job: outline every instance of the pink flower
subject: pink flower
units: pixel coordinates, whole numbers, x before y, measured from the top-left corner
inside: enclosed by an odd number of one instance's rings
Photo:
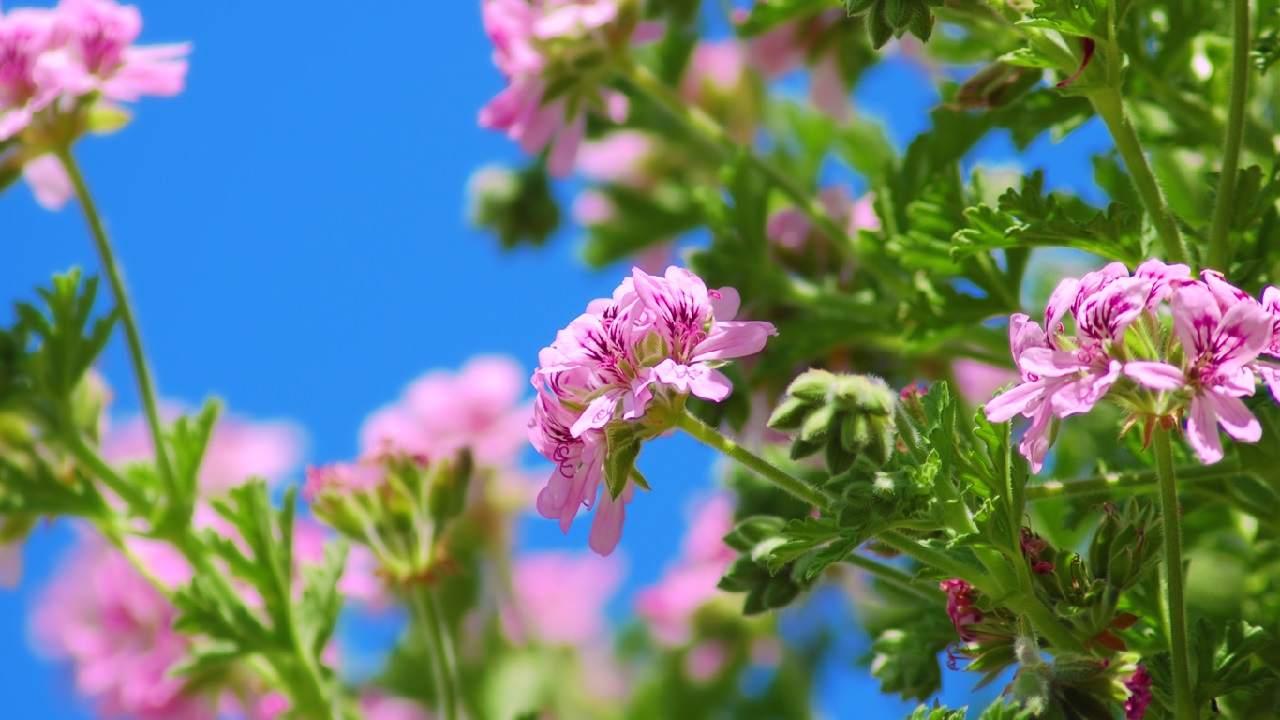
[[[96,700],[101,713],[108,716],[126,715],[147,720],[211,720],[218,714],[215,699],[184,694],[184,681],[169,672],[187,653],[189,640],[171,627],[177,614],[166,598],[137,573],[124,557],[100,540],[86,536],[58,572],[37,607],[33,621],[35,635],[50,655],[69,660],[74,667],[78,691]],[[186,563],[167,546],[149,542],[133,548],[152,573],[163,582],[175,584],[189,573]]]
[[[723,400],[732,389],[728,378],[716,368],[726,360],[757,353],[776,331],[770,323],[734,321],[740,301],[732,288],[710,291],[702,280],[687,270],[670,266],[663,277],[652,276],[637,268],[616,289],[612,298],[593,301],[586,312],[558,333],[554,343],[541,351],[532,381],[538,392],[529,434],[533,446],[557,467],[536,502],[543,517],[558,518],[566,532],[581,506],[592,506],[604,473],[607,425],[640,421],[654,397],[664,400],[689,394],[713,401]],[[631,492],[629,483],[617,499],[604,492],[591,533],[591,548],[606,555],[617,544]]]
[[[1019,378],[1018,373],[1005,368],[966,358],[960,358],[951,363],[958,391],[965,400],[976,405],[987,401],[997,389]]]
[[[851,199],[842,186],[831,186],[821,192],[820,199],[829,216],[851,236],[856,236],[857,231],[863,229],[873,231],[879,230],[880,224],[874,208],[874,197],[871,193],[855,200]],[[797,252],[807,246],[812,240],[815,230],[809,217],[797,208],[787,208],[770,215],[766,231],[769,238],[780,246]]]
[[[577,164],[578,170],[587,178],[595,181],[638,188],[646,187],[652,179],[645,166],[653,157],[656,143],[649,133],[632,129],[623,129],[610,132],[599,139],[584,143],[578,155]]]
[[[694,50],[680,85],[680,94],[687,102],[704,103],[712,96],[722,95],[736,91],[746,80],[748,67],[746,54],[742,45],[735,40],[701,42]]]
[[[303,444],[302,434],[294,425],[285,422],[255,423],[231,416],[222,418],[215,427],[208,445],[201,469],[200,482],[202,492],[207,495],[219,494],[243,483],[251,477],[260,477],[272,483],[277,482],[298,466]],[[113,463],[124,464],[150,460],[152,456],[151,438],[144,419],[135,416],[118,427],[109,428],[102,443],[104,456]],[[176,411],[170,409],[163,414],[176,415]]]
[[[966,581],[959,579],[948,579],[940,582],[939,589],[946,593],[947,597],[946,611],[957,632],[961,639],[967,642],[977,639],[976,633],[972,630],[972,626],[982,622],[985,617],[981,611],[974,603],[972,595],[973,589]]]
[[[190,45],[186,43],[138,47],[133,45],[143,28],[141,14],[135,6],[120,5],[113,0],[62,0],[56,10],[57,19],[55,31],[59,49],[41,57],[41,71],[49,74],[63,91],[77,97],[96,90],[109,100],[133,102],[144,96],[175,96],[184,89]]]
[[[1270,285],[1264,291],[1262,297],[1262,306],[1269,314],[1273,321],[1273,327],[1271,341],[1263,352],[1280,361],[1280,289]],[[1268,386],[1275,400],[1280,403],[1280,366],[1273,362],[1264,362],[1260,361],[1257,365],[1258,372]]]
[[[1178,368],[1163,362],[1133,362],[1126,369],[1126,373],[1140,383],[1155,390],[1171,390],[1187,385],[1193,392],[1186,427],[1187,438],[1203,464],[1211,464],[1223,459],[1223,450],[1218,432],[1219,424],[1234,440],[1257,443],[1261,436],[1261,425],[1239,398],[1253,395],[1256,384],[1254,361],[1273,341],[1274,318],[1248,295],[1238,296],[1223,281],[1213,284],[1202,280],[1181,282],[1172,293],[1174,328],[1183,349],[1185,368]]]
[[[1146,711],[1153,699],[1152,688],[1152,679],[1144,666],[1138,666],[1137,670],[1123,683],[1130,696],[1124,701],[1125,720],[1143,720]]]
[[[392,452],[438,459],[451,458],[465,448],[470,450],[477,463],[490,467],[508,467],[514,463],[523,445],[530,410],[521,400],[525,387],[521,370],[515,362],[503,356],[479,356],[472,359],[458,372],[432,371],[411,383],[398,402],[376,412],[367,419],[361,433],[361,451],[366,458]]]
[[[733,528],[733,503],[726,495],[714,495],[696,510],[685,538],[682,554],[676,565],[668,569],[659,583],[641,591],[636,602],[637,613],[648,622],[655,638],[666,646],[678,646],[688,643],[692,635],[692,619],[697,610],[719,595],[718,582],[736,556],[735,552],[723,542],[723,537]]]
[[[60,161],[53,154],[45,154],[27,161],[23,167],[23,176],[33,193],[38,203],[47,210],[55,211],[60,209],[67,203],[74,193],[70,180]]]
[[[417,703],[407,699],[385,696],[378,694],[368,694],[360,699],[360,709],[364,720],[430,720],[434,716]]]
[[[622,563],[617,559],[550,551],[526,554],[516,559],[513,578],[516,607],[502,607],[501,619],[506,635],[516,643],[536,642],[551,645],[582,647],[600,640],[606,632],[605,607],[622,580]]]
[[[50,11],[42,9],[16,9],[0,15],[0,141],[8,140],[23,130],[32,122],[34,114],[50,104],[57,96],[60,89],[55,85],[41,81],[36,69],[41,56],[53,47],[55,15]]]
[[[841,39],[830,36],[844,18],[844,14],[838,10],[828,10],[780,24],[752,39],[749,46],[751,62],[769,79],[775,79],[799,67],[810,65],[810,97],[814,105],[824,112],[839,120],[847,119],[850,115],[849,88],[840,70],[839,47]]]
[[[1018,313],[1011,316],[1009,327],[1010,345],[1015,362],[1018,366],[1022,380],[1020,384],[989,401],[984,408],[990,422],[1004,422],[1020,414],[1032,420],[1032,424],[1020,441],[1020,452],[1029,460],[1033,472],[1040,471],[1049,446],[1049,437],[1053,416],[1051,404],[1047,400],[1063,382],[1063,378],[1045,378],[1035,373],[1032,365],[1023,363],[1024,352],[1032,349],[1051,350],[1047,337],[1042,329],[1025,314]]]
[[[539,3],[526,0],[485,0],[482,10],[484,28],[494,45],[494,63],[508,80],[508,86],[481,110],[478,123],[483,127],[502,130],[531,155],[551,146],[547,169],[555,176],[566,176],[571,170],[585,134],[587,111],[592,110],[619,124],[625,120],[628,108],[626,96],[595,83],[584,83],[576,74],[574,60],[585,54],[609,52],[612,39],[606,31],[613,26],[619,11],[617,0],[548,0]],[[652,28],[644,24],[636,32],[636,41],[650,38]],[[544,96],[551,84],[564,88],[553,100]]]
[[[696,682],[706,682],[714,678],[724,667],[728,660],[728,653],[721,641],[709,640],[698,644],[689,651],[685,659],[685,670],[688,677]]]

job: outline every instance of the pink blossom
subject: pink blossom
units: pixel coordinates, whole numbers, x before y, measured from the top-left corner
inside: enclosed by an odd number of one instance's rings
[[[1261,426],[1240,398],[1253,395],[1256,384],[1254,362],[1273,340],[1274,320],[1263,307],[1247,295],[1237,296],[1223,280],[1215,285],[1202,280],[1179,283],[1172,295],[1174,328],[1183,349],[1187,367],[1181,369],[1159,362],[1132,363],[1125,371],[1137,381],[1152,389],[1167,390],[1186,385],[1194,391],[1187,419],[1186,432],[1188,440],[1203,463],[1212,464],[1222,459],[1223,454],[1218,425],[1234,439],[1244,442],[1257,442],[1261,436]]]
[[[728,653],[723,643],[715,640],[709,640],[698,644],[689,651],[685,659],[685,667],[686,673],[694,682],[706,682],[714,678],[724,667],[728,660]]]
[[[1127,679],[1123,683],[1130,696],[1124,702],[1125,720],[1143,720],[1147,709],[1153,699],[1152,686],[1152,679],[1144,666],[1138,666],[1135,672]]]
[[[1020,441],[1020,452],[1029,460],[1033,472],[1040,471],[1049,446],[1049,437],[1053,416],[1051,404],[1047,400],[1063,382],[1064,378],[1045,378],[1035,373],[1032,365],[1023,363],[1024,352],[1032,349],[1051,350],[1047,337],[1041,327],[1024,314],[1011,315],[1009,327],[1010,345],[1015,362],[1018,366],[1022,380],[1020,384],[989,401],[985,407],[985,413],[991,422],[1004,422],[1020,414],[1032,420],[1032,424]]]
[[[822,191],[819,198],[831,219],[844,228],[845,232],[852,237],[860,230],[879,231],[880,223],[874,208],[874,196],[869,193],[853,201],[842,186],[831,186]],[[766,230],[768,237],[783,248],[796,251],[803,249],[811,242],[816,230],[807,214],[797,208],[787,208],[770,215]]]
[[[491,467],[506,467],[513,464],[523,446],[530,408],[520,401],[525,388],[522,372],[515,362],[503,356],[479,356],[472,359],[458,372],[431,371],[411,383],[397,402],[376,412],[367,419],[361,433],[361,451],[367,457],[393,452],[439,459],[452,457],[465,448],[470,450],[477,463]]]
[[[302,434],[294,425],[284,422],[257,423],[230,416],[222,418],[215,427],[206,450],[200,476],[201,491],[207,495],[222,493],[243,483],[251,477],[260,477],[272,483],[277,482],[298,466],[303,446]],[[104,456],[113,463],[122,464],[149,461],[152,456],[152,444],[145,420],[135,416],[117,427],[109,427],[102,444]],[[169,409],[164,413],[170,416],[177,415],[176,410]]]
[[[70,180],[60,161],[53,154],[45,154],[27,161],[23,167],[23,176],[33,193],[38,203],[47,210],[55,211],[60,209],[67,203],[74,193]]]
[[[113,0],[62,0],[57,8],[56,37],[60,48],[41,57],[41,72],[46,73],[67,93],[78,96],[97,91],[110,100],[133,102],[144,96],[175,96],[184,89],[190,45],[186,43],[140,47],[132,45],[142,30],[142,18],[137,8],[130,5],[120,5]]]
[[[554,74],[574,65],[573,60],[582,54],[607,50],[611,40],[606,32],[618,17],[618,0],[548,0],[542,3],[525,0],[485,0],[481,10],[484,28],[494,45],[494,63],[507,79],[509,84],[480,111],[480,126],[503,131],[531,155],[550,147],[548,169],[555,177],[569,174],[585,135],[587,110],[592,110],[619,124],[625,120],[628,108],[626,96],[595,84],[585,88],[581,82],[569,82],[571,97],[562,92],[550,101],[544,96]],[[652,37],[649,27],[638,29],[636,40]]]
[[[573,202],[572,213],[575,221],[581,225],[588,226],[603,225],[615,219],[616,213],[613,204],[605,194],[596,190],[586,190],[579,194]]]
[[[47,653],[70,661],[74,667],[78,691],[95,699],[104,716],[126,715],[147,720],[212,720],[217,714],[216,702],[210,698],[183,694],[184,681],[169,672],[187,653],[189,640],[171,627],[177,613],[165,597],[141,576],[122,555],[100,540],[86,536],[58,572],[37,607],[33,621],[35,634]],[[163,582],[184,576],[189,571],[179,556],[163,544],[145,544],[134,549],[152,573]]]
[[[742,45],[735,40],[701,42],[694,50],[680,85],[680,94],[688,102],[705,103],[709,97],[727,94],[739,89],[745,81],[748,68],[747,57]]]
[[[810,98],[816,107],[836,119],[844,120],[850,116],[849,88],[840,69],[838,50],[840,40],[831,38],[829,33],[845,18],[842,11],[828,9],[800,19],[778,24],[766,32],[752,39],[749,46],[751,63],[767,78],[774,79],[805,65],[810,65]]]
[[[623,572],[621,560],[590,555],[576,555],[555,551],[544,551],[526,554],[516,559],[513,580],[516,607],[502,607],[501,618],[504,630],[509,638],[518,643],[535,642],[551,645],[582,647],[600,640],[606,632],[605,607],[621,582]]]
[[[1273,321],[1273,327],[1271,341],[1263,351],[1280,362],[1280,288],[1269,286],[1264,291],[1262,297],[1262,306],[1270,315]],[[1260,361],[1257,365],[1258,372],[1268,386],[1275,400],[1280,403],[1280,365],[1275,362],[1268,362]]]
[[[1018,379],[1018,373],[1009,369],[966,358],[959,358],[951,364],[958,391],[965,400],[976,405],[986,402],[998,388]]]
[[[596,140],[585,142],[582,146],[577,159],[578,170],[590,180],[638,188],[647,186],[652,178],[644,166],[653,158],[656,143],[649,133],[633,129],[622,129],[613,131]]]
[[[674,646],[686,644],[691,638],[693,617],[696,611],[720,594],[716,585],[736,556],[735,552],[723,542],[723,537],[733,528],[733,504],[729,497],[719,494],[712,497],[696,510],[685,538],[682,553],[676,565],[668,569],[659,583],[640,592],[636,603],[637,613],[648,622],[656,639],[665,645]]]
[[[41,9],[16,9],[0,15],[0,141],[8,140],[26,128],[32,121],[34,114],[50,104],[61,90],[55,85],[41,80],[37,73],[37,66],[42,55],[53,47],[55,15],[50,11]]]
[[[360,699],[360,709],[364,720],[430,720],[434,716],[425,710],[421,705],[408,699],[386,696],[374,693],[366,695]]]
[[[974,603],[972,595],[973,589],[971,585],[962,579],[948,579],[940,582],[939,589],[946,593],[947,599],[946,611],[960,638],[966,642],[974,640],[978,637],[971,627],[983,621],[984,615]]]
[[[601,484],[606,446],[604,429],[614,423],[636,422],[644,416],[651,400],[691,394],[711,401],[722,401],[732,389],[728,378],[716,368],[724,361],[759,352],[775,330],[770,323],[734,321],[740,301],[732,288],[709,290],[701,279],[687,270],[671,266],[663,276],[652,276],[637,268],[617,288],[611,298],[592,301],[587,311],[559,332],[553,344],[542,350],[532,381],[538,391],[529,436],[536,450],[558,465],[536,502],[542,516],[559,519],[566,532],[581,506],[591,507]],[[616,501],[610,493],[603,493],[591,534],[591,547],[601,553],[610,552],[618,540],[632,488],[628,483]]]

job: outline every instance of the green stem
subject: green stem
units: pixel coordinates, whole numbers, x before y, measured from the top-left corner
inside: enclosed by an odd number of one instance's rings
[[[414,617],[426,643],[430,659],[431,672],[436,691],[437,711],[442,720],[456,720],[460,717],[459,704],[460,692],[451,637],[443,622],[433,593],[429,587],[417,583],[410,591],[410,604]]]
[[[945,595],[938,590],[919,581],[901,570],[878,562],[856,552],[844,558],[846,562],[862,569],[887,584],[901,591],[912,595],[927,602],[941,603],[945,601]]]
[[[83,176],[69,148],[65,147],[57,151],[57,156],[71,181],[97,250],[103,270],[110,282],[125,333],[128,348],[137,386],[150,431],[158,473],[170,491],[174,489],[173,475],[164,443],[153,379],[144,353],[139,329],[121,271],[116,261],[110,240]]]
[[[820,508],[825,508],[831,500],[826,493],[820,489],[793,476],[751,452],[692,415],[687,411],[678,414],[677,424],[680,428],[704,444],[724,454],[764,477],[778,487],[805,503]]]
[[[942,552],[914,540],[900,532],[891,530],[877,535],[876,540],[942,572],[946,575],[963,579],[984,594],[1005,605],[1015,612],[1026,615],[1040,635],[1044,636],[1058,651],[1083,652],[1083,647],[1068,627],[1032,593],[1020,592],[1014,595],[1008,595],[990,582],[985,570],[954,558]]]
[[[133,510],[146,507],[147,501],[141,492],[121,476],[96,452],[86,444],[77,430],[70,429],[63,433],[63,443],[72,456],[109,489],[116,494]]]
[[[1235,194],[1240,152],[1244,130],[1249,74],[1250,31],[1249,0],[1233,0],[1233,48],[1231,78],[1231,88],[1221,171],[1211,225],[1209,261],[1209,266],[1226,271],[1231,259],[1231,251],[1229,233],[1231,222],[1235,213]]]
[[[1169,430],[1157,429],[1152,437],[1159,483],[1164,557],[1161,587],[1167,604],[1167,624],[1173,676],[1174,706],[1176,720],[1195,720],[1196,714],[1191,688],[1186,622],[1180,523],[1176,481]]]
[[[1164,246],[1166,260],[1170,262],[1187,262],[1188,256],[1180,231],[1146,158],[1138,138],[1127,116],[1119,89],[1108,87],[1090,94],[1089,98],[1095,110],[1107,126],[1138,193]]]
[[[1157,473],[1153,471],[1126,471],[1109,473],[1079,480],[1061,481],[1051,481],[1025,488],[1026,500],[1033,501],[1101,495],[1108,495],[1116,491],[1125,491],[1137,493],[1155,491],[1158,485]],[[1214,466],[1196,466],[1178,469],[1177,474],[1181,482],[1194,482],[1227,479],[1245,474],[1236,460],[1225,460]]]

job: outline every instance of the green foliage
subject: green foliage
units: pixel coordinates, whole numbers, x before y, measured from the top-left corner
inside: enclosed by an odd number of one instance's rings
[[[525,244],[541,247],[560,225],[560,211],[552,195],[544,163],[539,160],[518,171],[496,166],[480,169],[471,179],[471,198],[470,217],[472,224],[495,233],[504,249],[510,250]]]
[[[901,37],[908,32],[923,41],[929,41],[935,21],[932,10],[943,5],[942,0],[845,0],[846,8],[849,16],[865,16],[872,47],[879,48],[886,44],[890,38]]]

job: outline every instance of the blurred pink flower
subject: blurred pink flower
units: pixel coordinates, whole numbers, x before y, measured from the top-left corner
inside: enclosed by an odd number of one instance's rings
[[[687,102],[705,102],[709,95],[721,95],[735,91],[746,81],[746,73],[748,69],[747,58],[744,48],[736,39],[715,41],[706,41],[698,44],[691,57],[680,84],[680,94]]]
[[[688,676],[696,682],[705,682],[715,677],[724,667],[728,659],[728,655],[724,646],[718,641],[711,640],[702,642],[692,648],[688,653],[685,659],[685,669]]]
[[[126,715],[144,720],[211,720],[217,715],[216,702],[210,698],[184,695],[182,679],[171,676],[170,670],[187,653],[188,639],[172,628],[176,612],[167,599],[139,574],[121,554],[96,537],[84,537],[56,575],[37,606],[33,621],[33,630],[44,650],[54,657],[69,660],[74,668],[78,692],[95,699],[101,712],[106,716]],[[131,547],[161,584],[179,583],[189,572],[185,562],[170,547],[156,543],[139,543]]]
[[[70,180],[58,159],[53,154],[44,154],[26,162],[23,167],[23,176],[32,191],[37,202],[47,210],[55,211],[60,209],[67,203],[74,193]]]
[[[56,9],[55,37],[58,48],[40,57],[40,70],[65,93],[78,97],[96,90],[109,100],[133,102],[144,96],[174,96],[184,89],[190,45],[186,43],[137,47],[133,45],[142,30],[142,16],[135,6],[118,4],[112,0],[62,0]]]
[[[364,720],[431,720],[434,716],[417,703],[406,699],[375,694],[368,694],[360,699],[360,709]]]
[[[200,483],[202,492],[207,495],[219,494],[244,482],[252,476],[260,477],[273,484],[298,467],[303,446],[302,433],[294,425],[284,422],[257,423],[225,415],[214,428],[201,469]],[[122,464],[149,460],[152,456],[151,439],[145,420],[135,416],[117,427],[109,427],[102,443],[104,457],[113,463]],[[166,409],[165,416],[178,415],[176,410]]]
[[[479,356],[472,359],[459,372],[432,371],[411,383],[399,401],[376,412],[367,419],[361,433],[361,451],[366,458],[391,451],[434,458],[451,457],[466,447],[470,449],[477,463],[491,467],[507,467],[513,465],[524,446],[530,407],[520,401],[526,388],[523,372],[513,360],[502,356]]]
[[[820,200],[829,217],[851,236],[855,236],[858,230],[880,230],[880,222],[874,208],[874,196],[869,193],[856,200],[852,199],[842,186],[831,186],[821,191]],[[810,242],[815,230],[813,223],[807,215],[796,207],[782,209],[769,217],[766,231],[769,238],[780,246],[790,250],[801,250]]]
[[[605,606],[620,584],[623,574],[622,561],[615,557],[607,558],[589,554],[576,555],[555,551],[543,551],[526,554],[516,559],[513,580],[516,607],[503,607],[501,613],[502,626],[507,636],[516,643],[534,641],[550,645],[585,646],[602,639],[606,631]]]
[[[655,151],[655,141],[649,133],[633,129],[622,129],[613,131],[596,140],[585,142],[578,155],[577,165],[580,172],[588,179],[631,187],[646,187],[652,179],[645,169],[646,162],[652,158]]]
[[[1005,385],[1020,380],[1020,374],[1013,370],[966,358],[961,358],[954,361],[952,365],[958,392],[968,402],[974,405],[981,405],[991,399],[994,392]]]
[[[717,585],[724,572],[737,554],[723,542],[723,537],[733,528],[733,502],[727,495],[716,494],[697,509],[689,526],[680,558],[675,566],[668,569],[658,584],[641,591],[636,602],[637,612],[647,622],[658,641],[669,646],[683,645],[691,639],[691,622],[695,611],[720,594]]]
[[[749,45],[750,61],[767,79],[775,79],[800,67],[809,66],[810,97],[816,107],[835,118],[843,120],[849,117],[851,109],[848,97],[850,90],[841,73],[838,54],[839,40],[832,41],[829,34],[834,26],[845,18],[841,10],[825,10],[807,17],[778,24],[768,31],[752,39]],[[746,18],[746,13],[741,11],[735,19]]]
[[[25,129],[33,121],[34,114],[50,104],[57,96],[60,90],[56,85],[42,81],[37,69],[42,55],[53,47],[55,15],[50,10],[21,8],[0,15],[0,141],[8,140]]]

